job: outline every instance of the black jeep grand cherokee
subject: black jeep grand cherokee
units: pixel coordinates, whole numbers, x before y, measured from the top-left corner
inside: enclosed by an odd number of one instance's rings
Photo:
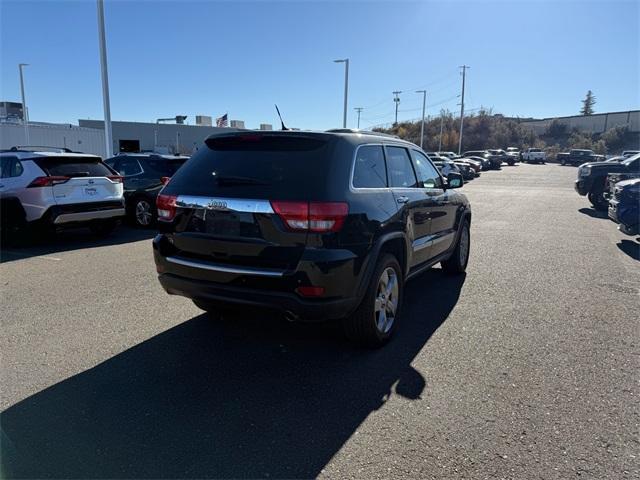
[[[202,148],[176,173],[157,198],[160,232],[152,243],[160,282],[168,293],[190,297],[197,306],[211,313],[232,305],[280,310],[290,320],[343,319],[346,334],[352,339],[367,346],[383,345],[393,333],[401,311],[404,282],[440,261],[445,272],[464,273],[469,255],[471,210],[465,196],[452,190],[463,185],[459,173],[445,180],[418,146],[390,136],[344,130],[324,132],[237,132],[209,137]]]

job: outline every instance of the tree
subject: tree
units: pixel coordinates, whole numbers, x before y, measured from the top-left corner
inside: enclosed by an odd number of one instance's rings
[[[580,114],[585,115],[592,115],[594,112],[593,106],[594,106],[596,102],[596,98],[593,94],[591,90],[588,91],[585,98],[582,102],[583,106],[580,111]]]

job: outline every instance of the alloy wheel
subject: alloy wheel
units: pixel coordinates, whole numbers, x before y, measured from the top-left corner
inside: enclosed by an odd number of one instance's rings
[[[374,319],[377,329],[382,333],[388,333],[391,329],[394,323],[398,304],[398,299],[399,289],[397,273],[392,267],[387,267],[382,273],[379,279],[377,289],[377,295],[375,299]]]
[[[136,203],[135,210],[135,215],[136,221],[139,225],[146,226],[150,225],[153,217],[152,209],[150,203],[145,200],[140,200]]]

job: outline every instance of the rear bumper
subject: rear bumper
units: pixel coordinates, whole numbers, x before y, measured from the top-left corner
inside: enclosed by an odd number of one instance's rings
[[[316,322],[342,318],[354,310],[358,303],[356,298],[325,300],[305,300],[292,293],[258,290],[192,279],[168,273],[163,273],[158,276],[160,283],[167,293],[186,297],[225,306],[238,307],[265,308],[280,313],[301,321]]]
[[[123,217],[125,214],[124,204],[122,200],[116,201],[97,202],[62,205],[56,205],[49,208],[42,218],[42,222],[58,226],[62,226],[107,219]]]
[[[302,321],[318,321],[342,318],[348,315],[357,307],[361,294],[359,287],[366,277],[364,260],[353,251],[341,249],[306,249],[294,269],[283,270],[231,263],[216,263],[213,258],[209,260],[187,256],[173,247],[167,237],[161,234],[153,240],[154,258],[161,285],[168,293],[206,302],[230,306],[268,308]],[[303,286],[323,287],[325,292],[319,297],[305,297],[296,293],[296,289]]]
[[[125,208],[116,208],[118,209],[103,210],[87,212],[82,212],[65,214],[61,214],[56,217],[53,222],[55,225],[76,222],[81,222],[118,217],[125,216]]]

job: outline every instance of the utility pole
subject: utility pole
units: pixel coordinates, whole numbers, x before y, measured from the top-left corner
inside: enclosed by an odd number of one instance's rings
[[[343,128],[347,128],[347,116],[348,94],[348,86],[349,64],[349,59],[347,58],[343,59],[334,60],[335,63],[345,63],[345,73],[344,96],[343,120]]]
[[[441,110],[441,120],[439,140],[439,145],[438,150],[439,152],[442,151],[442,140],[443,128],[444,112],[445,111]]]
[[[360,119],[361,111],[365,108],[361,107],[356,107],[353,109],[357,111],[357,127],[359,130],[360,126]]]
[[[22,118],[24,127],[25,135],[25,145],[29,145],[30,142],[29,137],[29,123],[28,112],[26,104],[25,91],[24,87],[23,72],[23,67],[27,66],[30,64],[21,63],[17,66],[19,66],[20,81],[22,104]]]
[[[415,92],[418,93],[422,93],[423,95],[422,116],[421,131],[420,140],[420,144],[421,148],[425,148],[423,146],[424,133],[425,121],[426,98],[426,90],[419,90]]]
[[[105,154],[107,158],[112,156],[112,150],[113,146],[109,91],[107,63],[104,12],[104,0],[97,0],[98,31],[99,35],[99,44],[102,82],[104,115],[105,137],[105,141],[106,147]]]
[[[466,70],[469,66],[464,65],[459,68],[462,68],[462,87],[461,104],[460,127],[459,146],[458,151],[458,155],[461,155],[462,145],[463,132],[464,110],[464,105],[465,83],[465,78]]]
[[[397,126],[398,120],[397,122],[398,110],[398,106],[400,102],[399,94],[403,93],[400,91],[395,91],[391,93],[395,94],[394,95],[395,109],[395,119],[394,126]]]

